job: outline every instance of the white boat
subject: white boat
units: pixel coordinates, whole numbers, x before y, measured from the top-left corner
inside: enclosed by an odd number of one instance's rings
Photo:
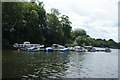
[[[21,48],[26,48],[39,47],[44,47],[44,45],[36,44],[30,44],[30,42],[26,41],[27,42],[23,42],[23,44],[21,44],[15,43],[13,46],[13,47],[18,49]]]
[[[31,47],[26,49],[28,50],[26,51],[39,51],[40,49],[40,47]]]
[[[105,48],[105,52],[111,52],[110,48]]]
[[[59,50],[64,48],[66,47],[58,44],[52,44],[51,48],[53,48],[55,50]]]
[[[40,51],[40,47],[35,47],[33,51]]]
[[[48,47],[44,50],[49,51],[54,51],[54,49],[50,47]]]
[[[68,48],[64,48],[66,47],[58,44],[54,44],[50,47],[48,47],[44,50],[49,51],[70,51],[70,49]]]
[[[74,47],[67,47],[71,50],[69,51],[74,51]]]
[[[92,52],[96,52],[96,48],[93,47],[88,51]]]
[[[58,50],[62,51],[70,51],[70,49],[68,48],[63,48]]]
[[[83,47],[79,46],[75,46],[74,49],[74,51],[81,52],[83,52],[88,51]]]
[[[90,52],[96,52],[96,48],[92,46],[84,46],[85,49]]]

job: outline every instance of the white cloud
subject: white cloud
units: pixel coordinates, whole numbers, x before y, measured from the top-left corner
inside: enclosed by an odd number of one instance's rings
[[[118,20],[117,22],[118,18],[118,1],[120,0],[40,0],[38,1],[43,1],[44,5],[45,3],[45,10],[46,8],[47,12],[51,12],[50,11],[51,8],[55,8],[59,10],[61,13],[66,15],[69,16],[70,20],[72,23],[72,25],[73,29],[77,28],[81,28],[85,29],[90,36],[96,38],[114,39],[115,41],[119,41],[117,40],[118,38],[118,33],[117,26]]]
[[[71,16],[70,19],[71,22],[72,20],[72,25],[73,29],[80,28],[82,28],[86,30],[88,29],[85,27],[84,27],[86,23],[86,22],[90,20],[89,17],[85,16],[81,16],[78,14],[74,12],[70,12],[67,14],[65,15]]]
[[[111,38],[115,40],[116,41],[118,41],[118,27],[113,27],[113,22],[109,21],[104,22],[102,21],[96,21],[88,25],[91,26],[89,28],[89,32],[87,32],[91,35],[89,36],[93,36],[95,38],[100,38],[104,39],[104,38],[108,40],[109,39]],[[106,24],[106,25],[105,26],[105,24]],[[94,27],[93,28],[93,26],[94,26]],[[98,37],[98,35],[99,35],[99,36]]]

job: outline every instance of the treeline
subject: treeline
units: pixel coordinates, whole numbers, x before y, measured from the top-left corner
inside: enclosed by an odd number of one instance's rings
[[[72,44],[66,44],[69,46],[74,46],[78,45],[83,46],[90,46],[101,47],[105,47],[116,48],[120,48],[120,43],[115,42],[113,39],[106,40],[104,39],[99,39],[101,38],[97,39],[92,38],[88,35],[87,35],[86,31],[83,29],[76,29],[76,30],[72,32],[72,36],[73,40]]]
[[[94,39],[87,35],[85,30],[81,29],[78,29],[74,31],[72,29],[71,23],[68,16],[66,15],[61,15],[61,13],[56,9],[51,9],[51,13],[46,13],[46,10],[44,9],[44,5],[41,1],[37,4],[33,2],[32,3],[22,2],[3,2],[2,5],[2,42],[3,48],[8,48],[15,43],[22,43],[25,41],[29,41],[32,43],[36,43],[43,44],[47,46],[49,46],[54,43],[63,45],[68,46],[73,46],[77,45],[84,46],[94,46],[103,47],[103,46],[115,48],[120,48],[120,43],[117,43],[111,39],[107,41],[108,40],[102,39]]]

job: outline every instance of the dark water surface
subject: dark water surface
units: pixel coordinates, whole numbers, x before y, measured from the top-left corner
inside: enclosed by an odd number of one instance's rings
[[[104,52],[67,52],[29,52],[23,51],[7,50],[2,52],[2,72],[3,78],[20,78],[23,76],[35,77],[42,78],[54,78],[58,77],[67,78],[118,78],[118,50],[116,49],[112,49],[112,52],[108,53]]]

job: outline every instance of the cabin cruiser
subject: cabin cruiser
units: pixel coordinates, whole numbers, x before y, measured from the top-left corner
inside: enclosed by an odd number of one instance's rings
[[[88,51],[92,52],[96,52],[96,48],[93,47]]]
[[[58,50],[63,49],[66,47],[58,44],[52,44],[51,48],[55,49],[53,50]]]
[[[31,48],[27,48],[27,51],[40,51],[40,47],[29,47]]]
[[[64,48],[66,47],[58,44],[53,44],[52,47],[54,50],[61,51],[70,51],[70,49],[68,48]]]
[[[46,50],[47,51],[70,51],[70,49],[68,48],[64,48],[66,47],[58,44],[52,44],[52,46],[51,47],[47,47]]]
[[[105,48],[105,52],[111,52],[110,48]]]
[[[48,47],[44,50],[49,51],[54,51],[54,49],[50,47]]]
[[[69,51],[74,51],[74,47],[67,47],[71,50]]]
[[[88,51],[83,47],[79,46],[75,46],[74,49],[74,51],[81,52],[83,52]]]
[[[96,52],[96,48],[92,46],[85,46],[84,48],[88,50],[86,51],[92,52]]]
[[[62,51],[70,51],[70,49],[68,48],[65,48],[61,49],[58,50]]]
[[[44,45],[36,44],[30,44],[30,42],[26,41],[24,42],[22,43],[24,44],[20,44],[16,43],[12,46],[16,49],[23,49],[24,48],[25,49],[30,48],[31,49],[35,47],[44,47]]]

